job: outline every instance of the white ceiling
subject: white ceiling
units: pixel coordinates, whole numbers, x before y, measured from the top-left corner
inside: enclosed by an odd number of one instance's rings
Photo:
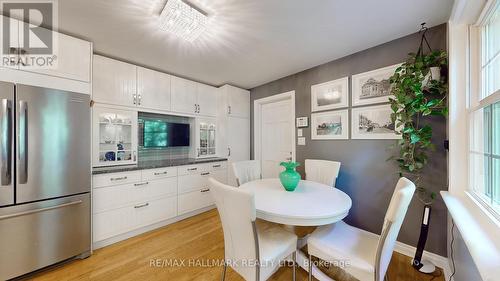
[[[61,0],[59,4],[59,30],[93,41],[95,52],[213,85],[228,83],[246,88],[250,88],[409,34],[417,31],[421,22],[427,22],[428,27],[447,22],[454,0],[196,0],[190,1],[210,14],[210,22],[207,32],[194,42],[186,42],[159,29],[157,23],[160,12],[167,0]]]

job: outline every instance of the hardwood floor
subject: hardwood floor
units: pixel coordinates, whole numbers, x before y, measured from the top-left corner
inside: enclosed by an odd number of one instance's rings
[[[210,261],[223,259],[223,235],[217,211],[213,210],[202,214],[112,245],[95,251],[93,255],[87,259],[68,262],[62,265],[39,272],[29,277],[29,280],[49,281],[70,280],[90,280],[94,281],[121,280],[220,280],[222,268],[218,266],[211,266]],[[441,272],[436,273],[436,277],[421,274],[413,269],[410,265],[410,258],[395,252],[388,273],[389,281],[445,281]],[[291,280],[292,273],[291,268],[282,268],[274,274],[271,280]],[[229,268],[225,280],[244,280],[236,273]],[[307,280],[307,274],[303,269],[298,269],[297,280]],[[348,281],[337,276],[331,276],[339,278],[338,281]],[[171,261],[170,266],[161,261]],[[180,264],[184,260],[184,267]]]

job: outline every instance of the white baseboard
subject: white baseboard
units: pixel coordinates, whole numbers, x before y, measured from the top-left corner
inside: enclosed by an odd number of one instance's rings
[[[425,251],[423,253],[423,258],[428,260],[438,267],[442,268],[444,276],[446,281],[448,281],[451,274],[451,271],[448,258],[429,252]],[[414,257],[416,250],[416,248],[398,241],[397,240],[394,250],[399,253],[410,257]],[[453,278],[450,280],[453,281]]]
[[[104,240],[94,242],[92,246],[92,250],[94,250],[125,240],[144,233],[153,230],[185,219],[199,214],[215,208],[215,205],[210,205],[212,206],[205,207],[201,209],[190,212],[179,216],[150,225],[136,229],[132,231],[121,234]]]

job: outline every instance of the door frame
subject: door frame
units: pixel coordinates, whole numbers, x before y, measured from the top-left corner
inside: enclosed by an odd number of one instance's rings
[[[253,110],[254,118],[254,151],[253,160],[261,160],[261,138],[262,130],[261,125],[262,106],[266,104],[287,100],[290,100],[292,104],[292,108],[290,116],[292,135],[292,161],[296,161],[296,146],[295,117],[295,90],[283,93],[274,95],[260,99],[254,100],[254,106]]]

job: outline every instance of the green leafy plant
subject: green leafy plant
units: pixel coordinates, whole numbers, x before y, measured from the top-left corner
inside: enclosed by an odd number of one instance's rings
[[[436,195],[434,192],[430,192],[420,184],[421,172],[428,162],[428,152],[435,150],[432,140],[432,127],[422,123],[422,119],[430,115],[447,116],[448,112],[446,101],[448,90],[446,75],[436,75],[447,70],[447,53],[441,50],[433,51],[424,55],[420,48],[417,53],[410,53],[408,59],[398,68],[390,79],[392,93],[394,97],[390,99],[392,111],[391,118],[402,137],[397,143],[400,149],[399,155],[395,158],[399,165],[401,176],[405,176],[414,181],[417,187],[418,198],[425,204],[431,204]]]

